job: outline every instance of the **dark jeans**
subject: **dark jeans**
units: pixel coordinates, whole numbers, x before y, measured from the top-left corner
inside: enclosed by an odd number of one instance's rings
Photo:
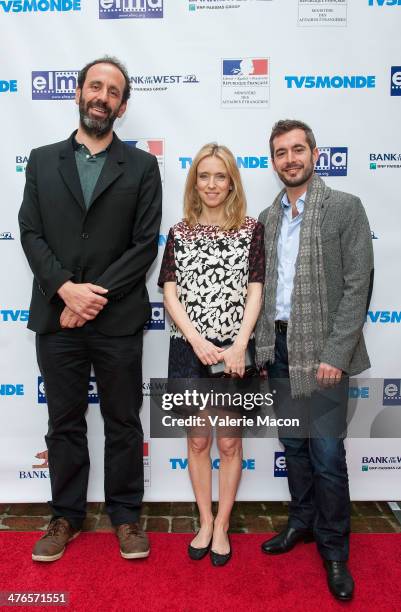
[[[74,528],[80,528],[86,513],[87,488],[90,464],[87,441],[87,427],[85,415],[88,405],[88,391],[91,363],[93,366],[97,383],[101,412],[104,419],[105,446],[104,453],[104,480],[106,509],[114,525],[138,521],[143,497],[143,435],[139,412],[142,402],[142,331],[134,335],[118,337],[107,336],[97,332],[90,322],[83,327],[36,336],[36,342],[38,362],[44,381],[49,413],[49,429],[46,437],[52,493],[52,508],[54,517],[65,517]]]
[[[282,415],[300,418],[301,424],[301,431],[289,436],[287,431],[279,431],[280,440],[284,446],[285,452],[291,501],[289,508],[289,526],[299,529],[313,529],[319,551],[322,557],[328,560],[347,560],[349,552],[350,504],[346,458],[343,440],[346,430],[346,419],[349,381],[348,377],[344,377],[340,384],[332,388],[315,391],[309,400],[295,400],[291,398],[288,380],[289,372],[286,333],[276,333],[275,363],[268,366],[269,378],[277,389],[277,411]]]

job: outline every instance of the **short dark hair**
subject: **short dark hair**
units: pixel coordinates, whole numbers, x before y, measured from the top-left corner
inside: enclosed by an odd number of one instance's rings
[[[100,63],[105,63],[110,64],[114,66],[123,74],[125,81],[125,86],[122,97],[122,103],[126,102],[130,96],[131,84],[127,69],[124,64],[114,57],[105,55],[107,56],[97,59],[85,65],[80,71],[78,75],[77,83],[77,87],[82,90],[86,77],[88,70],[93,66]]]
[[[287,120],[280,120],[273,126],[269,142],[270,147],[271,159],[274,159],[274,150],[273,141],[276,137],[295,129],[302,129],[305,133],[306,140],[312,152],[316,147],[316,140],[311,128],[305,123],[301,121],[297,120],[285,119]]]

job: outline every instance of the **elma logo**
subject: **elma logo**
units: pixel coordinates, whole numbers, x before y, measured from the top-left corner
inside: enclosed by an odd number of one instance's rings
[[[32,100],[57,100],[74,99],[77,82],[78,71],[32,71]]]
[[[0,232],[0,240],[14,240],[14,238],[11,233],[12,232]]]
[[[321,176],[347,176],[348,147],[319,147],[319,156],[315,166],[316,173]]]
[[[352,399],[369,399],[369,387],[351,387],[350,385],[349,390],[349,398]]]
[[[163,18],[163,0],[99,0],[99,18],[104,19],[142,18]]]
[[[24,394],[24,385],[22,384],[0,384],[0,396],[23,396]]]
[[[97,390],[97,386],[95,377],[90,377],[90,380],[88,390],[88,404],[99,404],[99,398]],[[43,379],[40,375],[38,378],[38,403],[42,404],[47,402],[44,383]]]
[[[368,311],[367,316],[367,322],[374,323],[401,323],[401,311]]]
[[[274,477],[287,477],[287,470],[286,466],[285,453],[282,451],[276,451],[274,455]]]
[[[376,6],[380,7],[387,6],[401,6],[401,0],[368,0],[369,4],[369,6]]]
[[[144,328],[146,330],[165,330],[165,312],[163,303],[155,302],[151,302],[151,316]]]
[[[401,96],[401,66],[392,66],[391,69],[391,96]]]
[[[266,156],[237,156],[236,160],[238,168],[253,169],[259,168],[262,169],[266,169],[269,167],[268,160],[269,158]],[[182,169],[186,169],[190,167],[193,161],[191,157],[178,157]]]
[[[17,80],[0,80],[0,93],[13,92],[17,92]]]
[[[81,11],[81,0],[5,0],[0,2],[0,7],[5,13],[34,12],[51,12],[58,11],[56,12]]]
[[[174,458],[170,458],[169,460],[172,470],[184,470],[188,469],[188,459],[183,457],[178,457]],[[242,470],[255,470],[256,462],[254,458],[249,459],[242,459]],[[212,469],[218,470],[220,467],[220,458],[211,459],[211,465]]]
[[[376,77],[373,75],[367,75],[339,76],[341,75],[329,76],[328,75],[322,76],[304,75],[306,76],[284,76],[288,88],[309,88],[323,88],[330,89],[349,88],[353,89],[368,88],[374,88],[376,85]]]
[[[29,317],[29,310],[0,310],[0,321],[7,322],[27,322]]]
[[[383,384],[383,405],[388,406],[401,405],[401,379],[384,379]]]

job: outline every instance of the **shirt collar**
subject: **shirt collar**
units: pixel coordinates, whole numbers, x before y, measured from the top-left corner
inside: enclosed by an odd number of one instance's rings
[[[296,202],[296,206],[299,213],[300,215],[303,211],[307,192],[305,191],[297,200]],[[288,199],[287,192],[285,191],[281,201],[281,205],[284,210],[285,211],[289,209],[291,205]]]
[[[72,141],[73,148],[75,152],[79,150],[80,148],[85,147],[83,148],[89,152],[89,151],[86,146],[81,143],[78,143],[76,139],[76,131],[73,136]],[[104,150],[100,151],[93,156],[95,157],[101,154],[109,152],[110,149],[114,139],[114,135],[113,133],[113,138],[111,142],[109,144]]]

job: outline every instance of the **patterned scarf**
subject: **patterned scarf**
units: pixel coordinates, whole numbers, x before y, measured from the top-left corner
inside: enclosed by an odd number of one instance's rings
[[[293,398],[309,397],[316,386],[316,373],[327,332],[327,320],[328,316],[326,282],[324,273],[320,229],[320,215],[325,189],[325,182],[315,173],[308,187],[300,231],[299,249],[291,301],[291,312],[287,332],[287,342],[291,393]],[[266,274],[263,306],[256,328],[256,359],[258,366],[262,367],[266,362],[273,363],[275,358],[275,322],[278,269],[277,248],[283,213],[281,202],[285,190],[282,190],[270,207],[260,220],[265,224],[265,240]]]

